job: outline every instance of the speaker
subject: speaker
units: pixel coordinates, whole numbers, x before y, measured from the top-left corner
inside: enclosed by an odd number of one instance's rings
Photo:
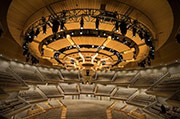
[[[180,34],[177,34],[176,37],[177,42],[180,44]]]

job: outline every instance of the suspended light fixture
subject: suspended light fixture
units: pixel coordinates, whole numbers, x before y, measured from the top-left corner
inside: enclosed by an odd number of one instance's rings
[[[47,25],[45,23],[42,27],[43,31],[43,34],[46,34],[47,29]]]
[[[41,29],[37,28],[35,33],[35,37],[37,37],[39,34],[40,32],[40,30]]]
[[[62,20],[60,24],[60,30],[63,31],[64,29],[64,21]]]
[[[35,64],[39,63],[39,60],[33,56],[31,56],[31,59],[32,65]]]
[[[56,19],[54,19],[52,23],[53,24],[52,28],[52,32],[55,33],[59,32],[58,31],[59,25],[59,21]]]
[[[136,29],[138,21],[136,20],[134,20],[133,23],[132,34],[133,32],[133,37],[135,37],[137,32],[137,27]]]
[[[34,40],[35,33],[33,29],[32,29],[29,34],[25,37],[25,41],[27,42],[31,42],[30,43]]]
[[[119,29],[119,22],[117,20],[115,23],[115,29],[117,33]]]
[[[137,30],[134,26],[132,30],[133,34],[133,37],[137,36],[136,35]]]
[[[96,18],[95,27],[96,25],[96,30],[100,29],[99,28],[99,18]]]
[[[127,32],[127,23],[123,20],[122,20],[120,25],[120,29],[123,36],[124,35],[125,36]]]
[[[83,17],[81,17],[80,24],[80,29],[83,29],[84,25],[84,21]]]
[[[47,26],[46,25],[46,21],[45,17],[43,17],[41,18],[42,22],[42,26],[43,34],[46,34]]]
[[[108,15],[112,12],[104,12],[107,14],[101,14],[97,15],[90,12],[87,15],[86,13],[78,14],[79,15],[74,17],[78,19],[78,23],[74,18],[71,18],[75,16],[70,16],[69,11],[63,11],[60,13],[58,13],[56,18],[50,16],[47,18],[44,17],[43,16],[37,27],[34,23],[25,33],[25,41],[28,45],[22,46],[24,47],[23,51],[24,55],[30,54],[28,46],[29,43],[33,41],[33,38],[38,36],[41,31],[41,26],[44,34],[46,33],[48,28],[52,28],[53,35],[48,32],[48,36],[43,36],[45,37],[42,41],[40,52],[41,52],[41,56],[45,58],[44,52],[48,50],[54,54],[54,57],[49,60],[55,59],[58,64],[62,64],[72,68],[73,64],[79,69],[81,69],[82,64],[89,62],[93,64],[93,70],[102,69],[110,69],[114,66],[118,66],[120,62],[126,61],[129,62],[137,61],[136,58],[138,54],[138,45],[134,42],[133,38],[129,38],[125,36],[127,34],[127,30],[132,32],[133,37],[140,35],[137,38],[145,39],[145,45],[148,45],[150,49],[146,52],[149,53],[149,58],[154,60],[154,50],[151,33],[144,25],[133,19],[127,16],[121,16],[121,14],[115,15],[118,17],[114,17],[114,15]],[[105,42],[99,46],[93,45],[83,45],[77,44],[77,45],[73,43],[71,37],[82,37],[80,36],[91,37],[99,37],[106,38]],[[77,60],[80,65],[77,64],[76,60],[68,60],[68,63],[63,61],[59,58],[63,55],[66,50],[77,49],[80,57],[77,58]],[[113,48],[111,49],[106,46],[110,40],[122,43],[130,48],[128,51],[122,51],[124,52],[117,51]],[[70,41],[70,45],[56,51],[53,47],[51,48],[49,44],[55,41],[60,39],[64,39],[65,38]],[[105,61],[101,59],[101,55],[99,51],[100,50],[105,50],[112,53],[116,58],[116,60],[112,62],[111,60]],[[89,48],[98,49],[97,54],[92,58],[93,54],[89,53],[86,54],[82,53],[81,48],[85,48],[85,50],[89,50]],[[70,28],[66,29],[65,27],[66,23],[70,23],[74,20],[76,21],[73,22],[80,25],[80,29],[76,28]],[[84,23],[86,23],[86,20],[84,16],[88,16],[87,21],[94,22],[94,28],[87,26],[89,28],[84,28]],[[133,53],[133,57],[131,60],[127,60],[123,59],[124,54],[128,53]],[[151,60],[147,59],[145,60],[138,64],[143,67],[144,67],[146,63],[150,66]],[[100,21],[104,24],[108,25],[104,26],[105,29],[99,29]],[[35,58],[33,55],[31,59],[34,65]],[[105,27],[109,25],[114,28],[110,29]],[[96,56],[99,53],[100,54],[97,58]],[[60,28],[60,32],[58,31]]]
[[[138,34],[142,41],[144,38],[143,30],[141,28],[138,32]]]

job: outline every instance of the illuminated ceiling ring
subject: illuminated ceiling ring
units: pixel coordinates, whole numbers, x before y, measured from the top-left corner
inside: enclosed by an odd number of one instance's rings
[[[39,46],[39,50],[41,53],[42,54],[44,50],[43,48],[44,46],[46,47],[50,44],[58,40],[60,40],[66,38],[67,36],[66,34],[71,34],[72,39],[74,37],[78,37],[83,35],[83,37],[93,36],[94,37],[98,37],[96,36],[103,38],[101,37],[108,38],[106,37],[111,36],[113,40],[123,44],[129,47],[130,50],[131,48],[136,49],[132,52],[134,52],[134,59],[138,53],[139,50],[137,44],[135,42],[128,38],[115,33],[112,34],[112,33],[108,31],[100,30],[87,29],[83,29],[83,33],[81,35],[81,30],[77,30],[63,31],[59,32],[55,35],[52,35],[46,38],[41,42]],[[62,61],[63,63],[64,58],[60,59],[62,60],[60,62],[59,56],[60,54],[64,54],[64,52],[72,49],[76,49],[78,47],[80,49],[80,53],[81,51],[82,53],[81,48],[86,48],[86,49],[90,48],[93,49],[97,49],[95,52],[94,50],[94,54],[96,54],[98,50],[106,50],[104,51],[110,52],[117,57],[117,59],[116,63],[113,64],[113,66],[118,64],[123,60],[123,56],[121,54],[125,53],[124,52],[120,52],[115,50],[116,49],[106,47],[105,45],[100,46],[92,44],[93,45],[88,45],[78,44],[78,46],[74,45],[76,44],[72,44],[70,45],[65,47],[58,50],[54,50],[54,57],[58,63],[63,64]],[[101,53],[99,52],[98,52],[99,54]],[[71,42],[73,43],[72,40]],[[85,51],[88,52],[90,51]],[[101,40],[100,38],[99,40]],[[108,57],[110,57],[109,55]]]
[[[25,43],[23,44],[23,48],[24,48],[26,52],[25,53],[26,55],[28,44],[30,44],[33,40],[34,42],[34,37],[37,37],[40,32],[46,33],[47,28],[45,28],[48,24],[48,28],[52,27],[52,29],[53,35],[48,36],[40,41],[39,50],[41,53],[42,49],[42,42],[46,44],[53,42],[54,37],[58,37],[54,39],[61,39],[61,37],[67,38],[66,37],[67,34],[71,36],[72,38],[75,35],[80,37],[81,36],[85,36],[92,35],[91,30],[95,32],[94,36],[97,37],[105,37],[110,36],[115,40],[120,41],[124,44],[131,48],[131,47],[135,47],[136,56],[138,52],[138,47],[135,42],[128,42],[130,41],[134,41],[131,39],[127,39],[129,38],[125,36],[127,32],[127,31],[131,30],[134,37],[137,33],[141,39],[145,39],[145,42],[148,47],[149,45],[150,52],[153,56],[154,54],[154,49],[152,41],[153,36],[149,29],[147,29],[147,27],[136,20],[133,19],[127,16],[122,15],[117,13],[118,12],[113,12],[91,9],[78,9],[73,10],[63,11],[59,13],[58,13],[54,16],[43,17],[43,18],[37,21],[30,26],[29,26],[27,30],[25,30]],[[84,17],[88,17],[89,22],[95,22],[96,29],[85,29],[83,28],[84,24],[84,19],[87,19]],[[109,24],[115,28],[111,29],[108,29],[108,31],[104,30],[100,30],[98,25],[101,23],[102,24]],[[65,24],[78,23],[76,22],[80,22],[80,29],[75,28],[75,30],[71,28],[66,28]],[[61,31],[62,32],[58,32],[59,26]],[[121,32],[122,33],[118,32],[119,28],[120,27]],[[39,28],[42,27],[42,30]],[[75,33],[78,32],[78,34]]]
[[[39,45],[39,51],[42,55],[43,47],[43,45],[48,45],[53,42],[59,40],[64,39],[62,38],[66,38],[66,34],[72,34],[69,36],[73,37],[82,36],[88,36],[86,37],[91,36],[95,37],[108,38],[106,37],[111,36],[112,38],[112,40],[114,40],[123,44],[129,47],[130,48],[134,48],[135,50],[135,55],[137,55],[139,50],[138,47],[138,45],[132,40],[127,37],[125,37],[116,33],[113,33],[108,31],[102,30],[100,30],[96,31],[98,30],[88,29],[83,29],[83,33],[81,35],[81,30],[77,29],[75,30],[65,31],[59,32],[55,35],[51,35],[44,39]],[[67,49],[69,49],[68,47]]]
[[[96,18],[100,19],[99,20],[99,24],[103,23],[104,24],[108,24],[116,26],[116,23],[120,24],[124,20],[130,29],[133,30],[135,27],[137,31],[147,32],[152,36],[150,37],[155,37],[151,31],[150,30],[152,29],[148,29],[148,26],[147,26],[141,22],[126,15],[121,14],[116,11],[114,12],[97,9],[92,9],[84,8],[82,9],[78,9],[64,10],[53,15],[50,15],[42,18],[34,22],[27,27],[28,28],[23,31],[25,31],[24,34],[28,34],[32,29],[36,29],[37,28],[42,27],[46,24],[47,25],[51,25],[53,22],[53,20],[58,20],[59,23],[60,21],[60,25],[62,25],[74,23],[80,22],[81,18],[84,18],[84,22],[97,22]],[[116,31],[115,26],[112,31]],[[61,30],[65,30],[67,29],[63,29]],[[87,17],[88,19],[85,18]]]

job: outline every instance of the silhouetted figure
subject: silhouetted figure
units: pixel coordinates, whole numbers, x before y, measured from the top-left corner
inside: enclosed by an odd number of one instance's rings
[[[166,113],[166,109],[164,105],[161,105],[161,113],[164,114]]]

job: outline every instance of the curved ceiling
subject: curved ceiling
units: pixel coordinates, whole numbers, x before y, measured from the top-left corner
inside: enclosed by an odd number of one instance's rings
[[[179,17],[175,19],[174,15],[178,13],[172,13],[170,3],[166,0],[110,0],[30,0],[12,0],[12,1],[8,9],[7,17],[2,16],[7,22],[9,30],[5,35],[8,35],[0,38],[0,46],[7,47],[4,54],[0,56],[0,119],[2,115],[9,118],[50,118],[63,118],[70,117],[75,118],[83,116],[87,116],[91,117],[93,113],[97,114],[99,118],[117,118],[121,117],[128,118],[145,118],[149,119],[156,118],[176,118],[180,117],[179,99],[180,91],[179,89],[180,85],[180,65],[178,59],[179,47],[171,37],[168,41],[168,46],[166,41],[170,35],[175,34],[176,30],[171,33],[175,27],[179,27],[179,22],[177,26],[173,26],[179,19]],[[11,56],[16,51],[8,51],[15,48],[15,43],[7,43],[9,39],[15,41],[22,47],[24,33],[35,21],[40,20],[42,16],[48,16],[52,14],[52,11],[58,12],[62,10],[67,10],[85,8],[100,9],[100,4],[106,4],[106,11],[118,11],[118,13],[129,15],[131,18],[136,19],[148,28],[152,34],[157,52],[157,60],[161,60],[161,64],[165,60],[171,61],[172,64],[168,64],[162,65],[157,63],[158,67],[139,68],[127,69],[111,71],[104,71],[88,72],[92,75],[91,80],[88,80],[89,77],[84,77],[86,72],[80,72],[77,70],[65,70],[59,67],[52,66],[50,67],[41,65],[33,65],[23,62],[23,58],[19,61],[4,57],[7,53],[6,50]],[[83,46],[81,50],[82,55],[88,57],[95,54],[95,49],[91,48],[102,43],[107,40],[107,38],[101,37],[81,37],[72,37],[73,41],[81,45],[92,46],[88,49]],[[54,54],[53,49],[57,50],[62,49],[71,44],[67,39],[61,38],[60,40],[44,45],[45,49],[44,56],[52,57]],[[139,37],[133,38],[132,33],[128,31],[127,38],[132,39],[138,46],[137,50],[138,54],[136,59],[140,61],[148,53],[149,49],[144,43]],[[41,57],[40,46],[39,44],[43,43],[47,36],[51,35],[51,29],[47,29],[50,31],[45,35],[41,35],[32,42],[30,46],[33,53]],[[115,40],[111,40],[106,46],[114,49],[120,52],[131,49],[126,45]],[[70,49],[63,52],[69,55],[58,55],[59,59],[64,58],[63,61],[69,63],[70,61],[68,57],[80,57],[77,53],[77,49]],[[102,59],[112,55],[112,52],[101,50],[97,58]],[[125,60],[132,59],[134,54],[131,52],[127,54],[122,54]],[[79,23],[66,24],[66,28],[73,30],[71,26],[79,28]],[[101,24],[100,28],[103,30],[109,30],[113,25]],[[167,115],[163,115],[161,108],[163,104],[167,110]],[[94,23],[85,24],[85,28],[94,27]],[[112,62],[118,59],[115,55],[108,62]],[[50,62],[55,64],[56,62],[53,58]],[[118,65],[126,65],[126,62],[122,62]],[[19,55],[13,55],[16,59]],[[81,103],[85,104],[77,107]],[[75,115],[78,111],[80,115]],[[88,50],[88,53],[82,53]],[[162,54],[164,58],[160,58]],[[173,55],[173,58],[168,57]],[[57,44],[64,44],[60,46]],[[12,34],[13,38],[10,37]],[[6,40],[4,44],[4,39]]]
[[[20,44],[22,44],[21,43],[20,39],[24,29],[30,24],[35,21],[39,19],[43,16],[47,16],[50,15],[49,6],[52,8],[55,13],[56,13],[63,10],[67,10],[81,8],[89,8],[100,9],[100,5],[102,4],[106,4],[106,10],[109,11],[116,11],[129,16],[132,18],[136,19],[144,24],[148,27],[149,27],[155,37],[156,41],[155,43],[156,45],[156,49],[159,49],[165,42],[168,38],[172,30],[173,24],[173,14],[171,8],[166,0],[158,0],[160,1],[152,0],[151,1],[147,0],[126,1],[126,0],[122,1],[114,0],[110,1],[104,0],[98,0],[94,1],[90,0],[65,0],[67,1],[61,0],[62,1],[56,0],[34,0],[30,2],[28,0],[24,0],[23,2],[20,0],[13,0],[9,8],[7,16],[8,26],[11,33],[15,40]]]
[[[171,33],[173,26],[173,16],[171,8],[166,0],[154,1],[146,1],[148,0],[142,2],[141,0],[132,2],[133,1],[120,1],[116,0],[109,2],[107,0],[89,1],[91,0],[85,1],[81,0],[75,1],[70,0],[64,1],[55,0],[51,1],[42,0],[36,1],[35,0],[30,2],[26,0],[22,2],[23,1],[12,1],[12,2],[9,8],[7,16],[7,21],[9,29],[13,37],[18,44],[22,45],[24,41],[25,33],[26,35],[28,29],[35,27],[35,25],[42,17],[46,17],[50,15],[56,15],[63,10],[84,9],[100,9],[101,5],[105,4],[106,6],[105,10],[113,12],[117,10],[117,13],[136,20],[142,24],[151,32],[154,46],[156,50],[160,48],[166,41]],[[138,46],[138,52],[135,48],[136,56],[135,58],[134,55],[121,55],[124,62],[118,63],[120,58],[113,59],[113,61],[106,61],[112,64],[120,64],[117,66],[123,67],[129,63],[125,62],[128,60],[133,63],[134,62],[140,62],[144,60],[150,53],[152,49],[145,46],[141,45],[143,42],[137,38],[133,38],[129,31],[126,36],[134,41]],[[49,57],[43,56],[42,58],[41,47],[39,52],[39,47],[37,42],[42,42],[44,38],[52,34],[48,28],[46,35],[42,35],[35,39],[35,41],[29,45],[31,53],[40,58],[48,59],[52,64],[56,64],[53,57],[56,54],[53,54],[54,50],[47,56]],[[120,44],[113,44],[114,40],[107,44],[107,47],[120,53],[127,50],[120,46]],[[111,31],[112,32],[114,26],[103,22],[99,24],[99,29]],[[75,23],[69,23],[65,24],[66,30],[79,29],[79,23],[73,22]],[[92,20],[85,22],[84,28],[93,28],[95,24],[92,24]],[[80,40],[80,44],[75,41],[73,44],[80,45],[86,41],[85,46],[92,38],[85,37],[86,40]],[[94,54],[86,56],[84,57],[89,57],[96,56],[97,50]],[[64,48],[68,46],[68,43],[60,42],[61,45],[66,45]],[[52,49],[60,45],[58,43],[53,45]],[[56,62],[65,64],[61,59]],[[89,45],[98,45],[94,42]],[[71,42],[75,38],[70,38]],[[74,11],[78,14],[78,10]],[[97,44],[100,46],[105,44]],[[71,57],[76,59],[79,57]],[[52,46],[53,43],[48,45]],[[160,8],[163,11],[159,11]],[[99,39],[95,40],[99,42]],[[78,39],[83,39],[79,37]],[[83,58],[81,53],[81,58]],[[86,19],[88,19],[88,15]],[[89,49],[85,49],[88,51]]]

